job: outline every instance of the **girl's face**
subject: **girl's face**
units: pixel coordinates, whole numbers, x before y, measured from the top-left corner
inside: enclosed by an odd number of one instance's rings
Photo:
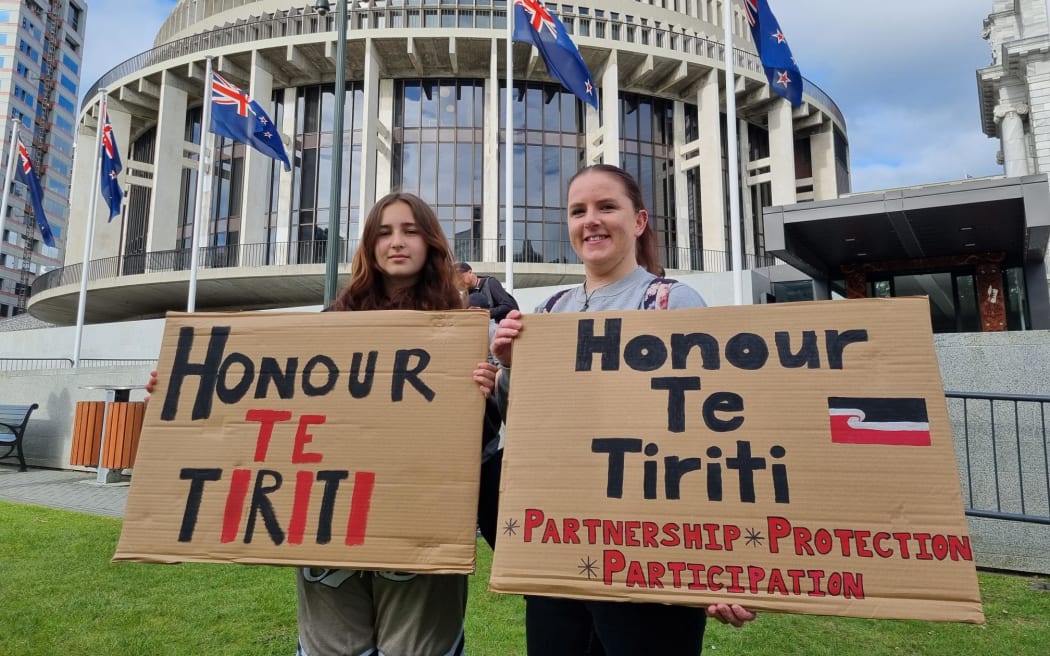
[[[389,289],[400,289],[412,286],[416,281],[425,263],[427,255],[427,247],[411,209],[407,203],[399,201],[391,204],[382,211],[380,218],[380,225],[374,251],[374,255],[377,266],[383,274],[385,282]]]
[[[637,267],[636,244],[638,238],[645,230],[648,218],[646,210],[635,210],[621,183],[614,175],[599,171],[591,171],[578,176],[568,188],[568,216],[570,240],[573,248],[584,264],[588,274],[592,276],[617,278],[628,274]]]

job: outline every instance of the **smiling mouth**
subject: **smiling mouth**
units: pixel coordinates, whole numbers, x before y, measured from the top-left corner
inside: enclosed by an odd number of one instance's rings
[[[608,237],[604,235],[594,235],[585,238],[583,242],[588,242],[593,243],[605,240]]]

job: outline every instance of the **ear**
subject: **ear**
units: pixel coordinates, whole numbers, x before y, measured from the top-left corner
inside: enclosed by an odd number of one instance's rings
[[[643,209],[637,212],[636,217],[636,223],[635,236],[640,237],[644,232],[648,222],[648,211]]]

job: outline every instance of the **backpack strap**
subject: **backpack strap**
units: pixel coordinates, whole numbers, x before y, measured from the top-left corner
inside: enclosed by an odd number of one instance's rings
[[[568,288],[566,289],[560,290],[554,294],[549,298],[545,304],[543,309],[543,313],[550,313],[558,301],[568,292],[573,288]]]
[[[652,280],[647,288],[643,298],[642,309],[647,310],[664,310],[668,309],[669,303],[669,297],[672,285],[677,283],[677,280],[660,277],[657,277]]]
[[[672,285],[676,284],[678,280],[660,277],[656,277],[650,283],[646,289],[643,299],[642,310],[666,310],[669,306],[669,297]],[[544,305],[543,313],[550,313],[559,300],[573,288],[560,290],[551,296]]]

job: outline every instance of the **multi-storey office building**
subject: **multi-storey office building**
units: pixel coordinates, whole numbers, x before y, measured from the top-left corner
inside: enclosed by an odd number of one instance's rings
[[[302,305],[320,302],[328,228],[338,216],[344,263],[355,247],[361,219],[376,198],[395,188],[415,192],[434,205],[459,258],[472,261],[480,271],[501,272],[506,255],[503,198],[506,0],[374,0],[349,2],[344,134],[333,134],[336,17],[275,0],[181,0],[160,29],[155,47],[114,68],[88,91],[77,123],[79,152],[94,152],[101,89],[108,91],[110,119],[125,159],[126,206],[119,222],[107,224],[99,207],[93,235],[87,321],[153,316],[185,306],[206,60],[262,103],[285,138],[294,165],[290,173],[244,145],[217,140],[211,153],[214,173],[206,190],[206,241],[197,297],[198,309]],[[586,107],[552,80],[528,45],[514,45],[514,231],[510,241],[517,287],[569,282],[583,276],[565,234],[564,195],[567,180],[580,166],[599,161],[621,164],[640,178],[668,271],[725,271],[728,257],[728,157],[738,158],[741,172],[741,219],[749,265],[765,262],[761,206],[836,197],[850,185],[845,121],[831,98],[806,81],[803,106],[795,108],[769,91],[739,6],[734,21],[739,150],[726,151],[722,3],[714,0],[605,0],[588,4],[547,3],[569,28],[597,82],[600,112]],[[75,319],[86,212],[96,188],[90,156],[77,158],[71,202],[74,211],[67,267],[38,281],[30,309],[35,316],[62,324]],[[328,208],[332,140],[343,139],[342,208]]]
[[[43,207],[56,239],[56,247],[48,247],[41,240],[24,185],[14,181],[7,207],[0,208],[4,218],[0,244],[0,317],[7,317],[25,311],[32,283],[38,275],[61,265],[66,235],[69,190],[71,182],[78,94],[87,5],[81,0],[24,0],[20,2],[0,2],[0,120],[4,158],[11,152],[12,122],[17,122],[20,138],[30,152],[44,193]]]

